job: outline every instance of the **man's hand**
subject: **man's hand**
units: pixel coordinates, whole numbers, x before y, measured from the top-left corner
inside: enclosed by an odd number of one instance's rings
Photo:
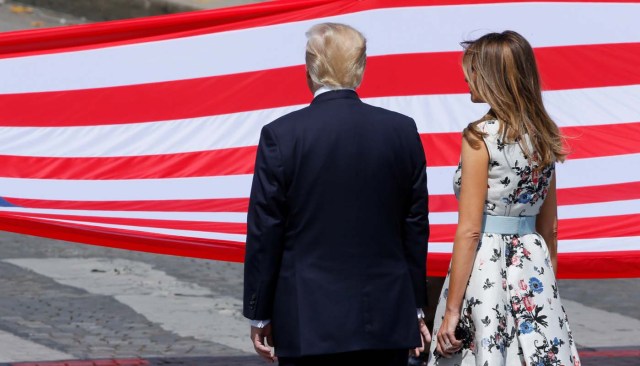
[[[431,341],[431,336],[427,326],[426,325],[423,318],[419,318],[418,321],[419,330],[421,334],[421,346],[417,347],[413,350],[413,354],[415,357],[419,357],[420,353],[424,352],[427,347],[429,347],[429,345]]]
[[[258,355],[264,359],[269,362],[274,362],[278,359],[272,354],[272,350],[273,344],[271,334],[271,324],[267,324],[264,328],[251,327],[251,339],[253,343],[254,348]]]

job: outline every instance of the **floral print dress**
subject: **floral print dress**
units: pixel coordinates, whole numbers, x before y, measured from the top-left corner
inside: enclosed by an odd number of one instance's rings
[[[428,365],[476,365],[480,366],[521,365],[544,366],[581,365],[564,309],[561,303],[548,249],[544,239],[537,233],[522,235],[505,235],[485,232],[481,237],[462,305],[459,335],[463,342],[463,348],[449,359],[442,357],[436,352],[436,336],[431,343]],[[487,134],[484,138],[489,154],[488,190],[484,213],[488,215],[509,216],[536,216],[546,196],[554,168],[553,164],[540,170],[533,169],[518,143],[505,144],[499,134],[499,121],[485,121],[478,126]],[[447,275],[440,297],[434,320],[434,336],[440,326],[444,315],[449,283]],[[454,192],[459,196],[462,168],[459,164],[454,177]]]

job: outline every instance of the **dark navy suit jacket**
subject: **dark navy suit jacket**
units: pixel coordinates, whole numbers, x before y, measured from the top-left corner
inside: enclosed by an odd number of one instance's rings
[[[407,116],[363,103],[353,90],[339,90],[319,94],[308,107],[279,118],[262,129],[258,148],[248,216],[248,231],[246,247],[243,314],[250,319],[271,319],[276,354],[285,358],[372,349],[412,348],[420,345],[416,309],[426,305],[426,259],[428,234],[426,165],[424,152],[414,121]]]

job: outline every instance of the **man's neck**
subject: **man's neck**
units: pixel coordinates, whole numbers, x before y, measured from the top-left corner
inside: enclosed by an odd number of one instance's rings
[[[314,98],[321,94],[331,91],[340,90],[354,90],[353,88],[333,87],[321,86],[315,90],[314,93]]]

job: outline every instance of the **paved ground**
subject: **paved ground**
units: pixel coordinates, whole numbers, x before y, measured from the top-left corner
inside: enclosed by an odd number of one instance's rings
[[[0,241],[0,294],[0,330],[69,355],[73,358],[116,358],[162,356],[225,356],[246,354],[250,349],[245,338],[246,324],[239,314],[239,289],[241,285],[241,265],[131,252],[59,242],[11,234],[2,234]],[[243,337],[242,343],[234,340]]]
[[[81,24],[87,22],[83,17],[77,17],[67,14],[42,8],[36,8],[20,3],[13,1],[4,1],[0,0],[0,32],[16,30],[34,29],[52,27],[76,24]]]
[[[237,264],[149,254],[82,245],[0,232],[0,365],[98,366],[181,365],[263,365],[262,361],[253,355],[247,334],[249,326],[240,314],[242,277],[242,264]],[[584,365],[640,365],[640,279],[635,279],[590,281],[560,281],[560,293],[568,312]],[[85,23],[97,16],[81,17],[0,0],[0,31],[46,27]],[[199,7],[213,7],[224,2],[201,0],[131,0],[130,4],[145,2],[157,4],[161,2],[189,4]],[[89,0],[59,1],[31,0],[41,5],[77,5],[72,11],[80,10]],[[91,0],[96,5],[106,6],[110,0]],[[101,7],[96,14],[104,16],[109,10]]]
[[[202,9],[209,9],[269,1],[267,0],[16,0],[14,1],[38,9],[55,9],[57,12],[69,14],[76,17],[87,19],[91,21],[99,21],[123,19],[146,16],[159,15]]]
[[[96,21],[113,20],[156,15],[161,15],[194,10],[210,9],[261,2],[268,0],[0,0],[0,32],[4,31],[43,28],[86,23]]]
[[[81,360],[135,360],[152,364],[217,365],[264,364],[251,354],[247,324],[240,314],[242,277],[242,265],[238,264],[142,253],[70,243],[0,232],[0,327],[0,363],[74,359]],[[640,279],[593,281],[560,281],[560,288],[585,365],[640,365],[640,318],[637,307],[640,299]]]

